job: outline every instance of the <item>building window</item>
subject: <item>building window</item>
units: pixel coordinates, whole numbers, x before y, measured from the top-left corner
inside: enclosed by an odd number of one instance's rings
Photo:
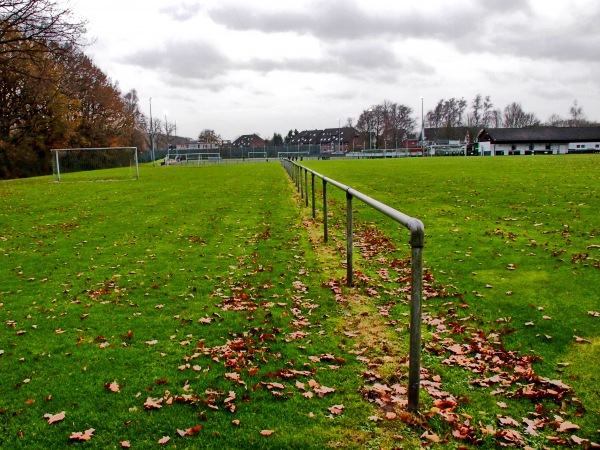
[[[549,144],[547,144],[545,148],[547,149],[545,150],[551,150],[551,145]]]

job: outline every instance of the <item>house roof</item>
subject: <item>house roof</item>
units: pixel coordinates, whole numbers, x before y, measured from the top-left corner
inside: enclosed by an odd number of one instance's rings
[[[252,147],[258,145],[263,145],[265,141],[256,134],[252,134],[250,135],[243,135],[236,139],[232,144],[232,146],[239,147]]]
[[[495,143],[511,142],[512,143],[524,142],[528,143],[541,142],[581,142],[600,141],[600,127],[552,127],[540,126],[542,127],[518,128],[490,128],[481,130],[478,136],[478,141],[489,141]]]
[[[294,145],[298,144],[302,145],[315,144],[325,144],[336,143],[340,141],[343,143],[350,143],[354,137],[358,137],[358,131],[352,127],[343,127],[341,128],[333,128],[322,130],[306,130],[299,133],[290,140],[290,144]]]

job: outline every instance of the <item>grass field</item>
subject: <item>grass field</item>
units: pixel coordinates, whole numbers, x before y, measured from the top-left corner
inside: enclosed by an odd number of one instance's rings
[[[343,194],[330,193],[332,245],[322,245],[320,220],[312,221],[279,164],[191,167],[141,167],[138,182],[52,183],[48,177],[0,183],[0,448],[63,448],[69,444],[94,448],[310,448],[417,448],[423,444],[443,447],[566,444],[598,442],[600,392],[599,241],[600,182],[597,156],[521,158],[449,158],[384,161],[342,161],[310,162],[311,167],[425,222],[427,281],[425,307],[422,414],[414,418],[402,412],[405,403],[407,331],[406,268],[407,232],[356,202],[359,282],[355,289],[343,289]]]

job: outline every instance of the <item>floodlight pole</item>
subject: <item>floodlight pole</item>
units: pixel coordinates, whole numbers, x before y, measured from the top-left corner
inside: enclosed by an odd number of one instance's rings
[[[152,111],[152,98],[149,99],[150,107],[150,128],[151,146],[151,150],[153,166],[155,165],[155,155],[154,134],[153,122]]]

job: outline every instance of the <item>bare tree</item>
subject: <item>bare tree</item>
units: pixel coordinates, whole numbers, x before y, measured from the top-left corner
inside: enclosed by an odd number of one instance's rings
[[[554,114],[550,115],[545,124],[545,125],[550,126],[561,127],[565,126],[565,122],[567,121],[557,114],[553,113]]]
[[[539,125],[540,121],[533,113],[526,113],[523,109],[520,103],[513,102],[505,107],[504,111],[503,120],[503,126],[507,128],[520,128],[534,126]]]
[[[0,0],[0,55],[9,53],[14,57],[34,57],[38,54],[50,53],[59,54],[66,48],[74,48],[79,46],[86,31],[86,22],[75,20],[70,9],[62,6],[60,0]],[[21,45],[26,42],[35,43],[35,46]]]
[[[472,112],[469,116],[467,121],[469,126],[475,127],[479,126],[482,122],[483,118],[483,102],[482,95],[478,93],[474,98],[471,104],[471,108]]]
[[[581,126],[585,126],[588,122],[583,111],[583,107],[579,106],[577,100],[574,100],[573,104],[569,110],[570,117],[567,121],[567,126],[575,126],[573,127]]]

